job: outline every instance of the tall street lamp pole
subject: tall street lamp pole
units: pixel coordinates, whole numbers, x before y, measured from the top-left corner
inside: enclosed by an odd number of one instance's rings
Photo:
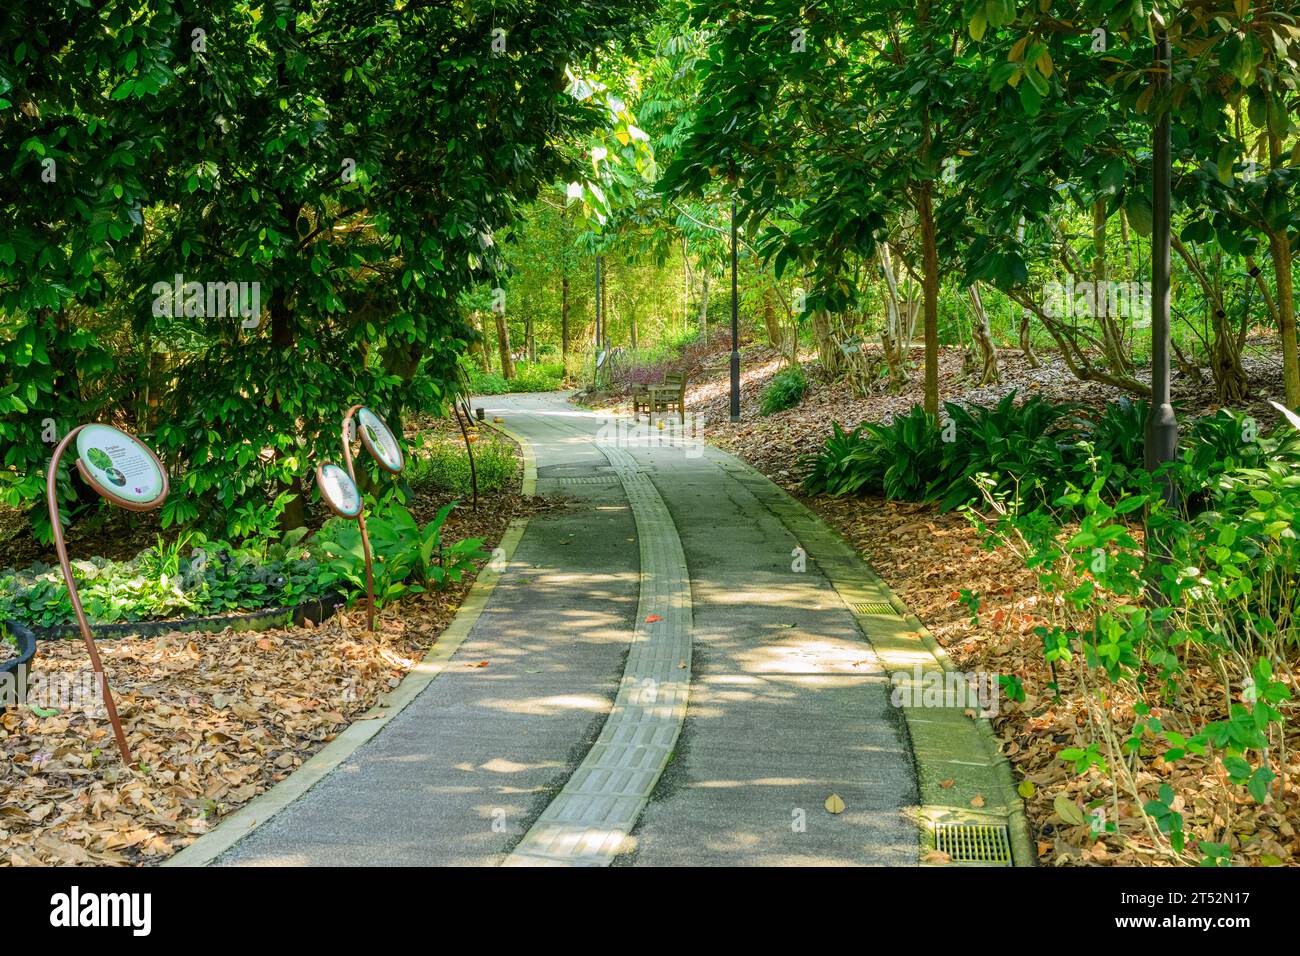
[[[1178,429],[1170,394],[1170,280],[1171,258],[1171,105],[1168,98],[1172,67],[1171,50],[1168,34],[1162,30],[1156,40],[1156,104],[1160,111],[1155,127],[1153,144],[1152,327],[1152,399],[1145,432],[1145,465],[1150,472],[1177,457]],[[1172,499],[1174,492],[1171,481],[1165,483],[1165,499]]]
[[[595,276],[596,298],[595,319],[596,317],[596,345],[598,354],[602,344],[602,306],[601,263],[601,256],[597,254],[595,262]]]
[[[738,348],[738,308],[737,285],[737,240],[736,199],[733,191],[731,202],[731,334],[732,348],[730,366],[730,420],[737,423],[740,419],[740,356]]]

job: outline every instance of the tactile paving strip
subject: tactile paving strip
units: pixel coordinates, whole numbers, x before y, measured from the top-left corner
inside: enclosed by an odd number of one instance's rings
[[[543,477],[543,480],[550,480],[562,485],[601,485],[618,483],[619,479],[618,474],[608,474],[606,475],[568,476],[549,478]]]
[[[550,803],[505,862],[514,866],[608,866],[623,846],[670,758],[684,720],[690,683],[692,611],[688,571],[677,528],[656,487],[629,453],[613,445],[597,444],[622,483],[636,521],[640,552],[640,594],[636,623],[622,681],[612,709],[595,744],[559,794]]]

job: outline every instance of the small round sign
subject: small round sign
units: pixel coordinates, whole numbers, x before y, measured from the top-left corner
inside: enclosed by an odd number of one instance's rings
[[[359,491],[354,481],[344,468],[331,463],[323,463],[317,467],[316,474],[317,485],[326,504],[335,514],[345,518],[355,518],[360,514],[362,501]]]
[[[158,507],[168,494],[168,479],[161,462],[148,446],[135,437],[111,426],[100,424],[91,424],[81,429],[76,436],[77,466],[83,478],[101,495],[121,507],[135,511],[146,511]]]
[[[404,466],[404,457],[399,443],[384,421],[369,409],[364,407],[357,410],[356,416],[362,442],[369,452],[384,469],[395,474],[400,472]]]

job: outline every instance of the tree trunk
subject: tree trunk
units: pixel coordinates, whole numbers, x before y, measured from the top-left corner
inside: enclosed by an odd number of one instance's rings
[[[897,391],[905,387],[909,380],[907,372],[907,356],[914,319],[914,306],[912,302],[907,303],[905,316],[898,292],[897,280],[888,243],[882,243],[878,251],[886,286],[886,317],[885,328],[882,333],[882,344],[885,360],[889,373],[889,384],[891,389]]]
[[[920,184],[918,209],[921,225],[923,253],[923,301],[925,358],[924,407],[929,414],[937,416],[939,412],[938,344],[938,315],[939,269],[932,201],[932,181],[925,181]],[[925,137],[928,150],[929,128],[928,113],[925,119]]]
[[[977,353],[981,368],[977,386],[983,386],[1001,381],[996,347],[992,339],[990,325],[977,284],[972,284],[968,290],[972,306],[972,316],[971,325],[973,345]]]
[[[1096,341],[1085,338],[1086,346],[1079,343],[1080,331],[1078,327],[1068,325],[1054,318],[1023,292],[1013,290],[1009,293],[1012,299],[1035,315],[1057,344],[1062,358],[1074,376],[1081,381],[1097,382],[1113,386],[1140,397],[1151,398],[1151,383],[1141,381],[1132,376],[1118,373],[1094,365],[1090,357],[1096,352],[1087,348]]]
[[[768,285],[764,291],[763,314],[764,323],[771,346],[779,350],[784,350],[784,329],[780,318],[777,312],[775,302],[776,294],[772,286]]]
[[[1023,356],[1031,368],[1037,369],[1042,367],[1042,363],[1033,348],[1032,342],[1031,317],[1032,313],[1026,309],[1022,309],[1019,327],[1019,340]]]
[[[508,380],[513,380],[515,376],[514,364],[510,349],[509,331],[505,315],[499,312],[495,312],[495,319],[499,351],[503,377]]]
[[[472,332],[476,332],[478,336],[472,336],[468,346],[470,356],[477,359],[479,363],[486,371],[490,371],[489,351],[485,346],[482,324],[479,314],[476,309],[470,313],[468,324]]]
[[[838,377],[844,370],[844,356],[837,342],[835,341],[831,327],[830,313],[825,310],[817,310],[812,315],[812,326],[823,371],[830,378]]]
[[[702,291],[698,321],[702,337],[706,342],[708,338],[708,312],[709,290],[709,274],[707,269],[702,270]]]
[[[568,358],[569,354],[569,311],[570,307],[569,294],[569,279],[566,271],[561,280],[562,299],[561,318],[561,346],[563,377],[567,380],[569,372]]]
[[[1107,262],[1106,205],[1104,200],[1096,200],[1093,206],[1093,310],[1102,338],[1104,349],[1112,368],[1127,373],[1133,372],[1133,366],[1123,339],[1123,335],[1115,316],[1110,313],[1110,297],[1107,293],[1109,282]]]
[[[1171,244],[1202,288],[1213,338],[1209,344],[1211,369],[1219,401],[1234,403],[1244,400],[1248,392],[1248,380],[1243,369],[1236,331],[1232,328],[1225,309],[1220,269],[1213,279],[1178,236],[1171,236]],[[1199,376],[1199,370],[1179,351],[1180,365],[1195,376]]]
[[[270,301],[272,344],[278,357],[290,361],[295,339],[291,311],[288,305],[285,291],[282,287],[275,290]],[[289,491],[294,495],[280,515],[280,528],[283,533],[302,527],[307,523],[301,476],[295,476],[291,482],[279,484],[279,492]],[[278,415],[281,402],[277,392],[272,401]],[[277,449],[275,453],[277,458],[282,457],[282,452]]]
[[[1270,246],[1274,265],[1277,289],[1277,304],[1279,312],[1279,333],[1281,337],[1286,404],[1293,409],[1300,408],[1300,363],[1297,356],[1296,324],[1292,270],[1293,253],[1289,238],[1284,231],[1270,233]]]
[[[1277,291],[1278,322],[1283,354],[1283,371],[1286,405],[1293,409],[1300,408],[1300,361],[1297,356],[1296,319],[1294,305],[1294,291],[1292,270],[1293,252],[1289,237],[1285,228],[1279,231],[1269,230],[1270,247],[1274,266]],[[1273,169],[1278,169],[1282,162],[1281,143],[1277,136],[1269,134],[1270,161]]]

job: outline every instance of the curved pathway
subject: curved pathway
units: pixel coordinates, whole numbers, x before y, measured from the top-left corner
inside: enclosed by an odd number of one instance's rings
[[[727,455],[683,439],[675,421],[661,431],[573,408],[560,395],[487,397],[476,402],[528,441],[535,455],[539,494],[571,498],[571,506],[533,519],[479,619],[443,671],[391,722],[336,769],[221,856],[218,864],[590,865],[916,864],[919,828],[907,814],[919,803],[912,754],[902,713],[890,704],[887,674],[845,600],[796,539],[752,475]],[[837,815],[824,808],[832,794],[845,804]]]

